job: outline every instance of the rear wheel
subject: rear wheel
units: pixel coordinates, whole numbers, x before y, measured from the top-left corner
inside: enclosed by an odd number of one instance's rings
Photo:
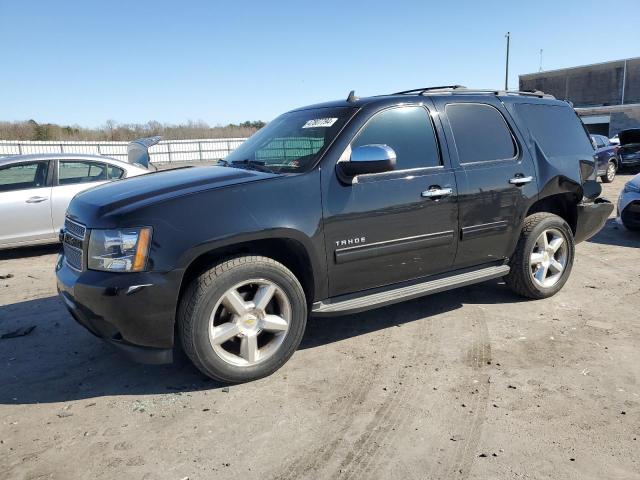
[[[571,272],[574,256],[574,244],[572,231],[567,223],[559,216],[546,212],[542,212],[531,215],[525,219],[522,231],[515,251],[510,262],[510,272],[505,279],[506,283],[514,292],[527,297],[537,299],[550,297],[559,291],[566,282]]]
[[[183,296],[178,316],[179,329],[184,350],[195,366],[208,376],[226,382],[244,382],[267,376],[282,366],[291,356],[300,343],[306,324],[307,306],[303,289],[294,275],[283,265],[270,258],[254,256],[246,256],[223,261],[194,280]]]
[[[611,160],[608,163],[607,168],[605,174],[600,177],[602,182],[605,183],[612,183],[615,178],[617,171],[617,169],[615,161]]]

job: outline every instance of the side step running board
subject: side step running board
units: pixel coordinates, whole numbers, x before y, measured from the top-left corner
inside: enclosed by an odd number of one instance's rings
[[[426,281],[384,290],[378,289],[369,293],[364,292],[346,295],[314,303],[312,310],[313,314],[323,315],[342,314],[348,312],[352,313],[380,307],[427,295],[436,293],[504,276],[509,272],[509,265],[498,265],[451,275]]]

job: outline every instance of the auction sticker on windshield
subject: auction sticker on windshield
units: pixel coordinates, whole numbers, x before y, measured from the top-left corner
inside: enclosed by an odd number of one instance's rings
[[[339,118],[320,118],[316,119],[309,120],[304,124],[302,128],[327,128],[332,126]]]

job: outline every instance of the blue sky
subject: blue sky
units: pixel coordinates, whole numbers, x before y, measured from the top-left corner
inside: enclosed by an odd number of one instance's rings
[[[246,120],[268,120],[293,107],[344,97],[353,88],[360,95],[370,95],[429,85],[456,84],[495,89],[504,85],[505,31],[512,31],[510,88],[517,88],[517,75],[539,70],[539,49],[543,49],[544,70],[631,57],[640,55],[639,0],[597,2],[565,0],[527,2],[473,1],[440,2],[392,0],[344,1],[173,1],[60,1],[0,0],[0,120],[33,120],[94,127],[111,118],[121,123],[155,120],[172,123],[201,119],[213,125]]]

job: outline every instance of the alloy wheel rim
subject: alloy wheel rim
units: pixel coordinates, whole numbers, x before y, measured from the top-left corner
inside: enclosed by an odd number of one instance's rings
[[[245,281],[237,284],[225,292],[212,310],[209,321],[209,340],[213,350],[224,361],[235,366],[248,367],[262,362],[273,356],[283,343],[289,329],[292,313],[291,303],[283,289],[271,280],[260,278]]]
[[[545,288],[550,288],[557,284],[562,277],[567,265],[568,255],[567,241],[564,235],[557,229],[547,229],[540,234],[535,243],[530,256],[530,264],[531,276],[536,285]]]
[[[615,165],[612,163],[610,163],[607,169],[607,178],[610,182],[611,181],[615,178]]]

